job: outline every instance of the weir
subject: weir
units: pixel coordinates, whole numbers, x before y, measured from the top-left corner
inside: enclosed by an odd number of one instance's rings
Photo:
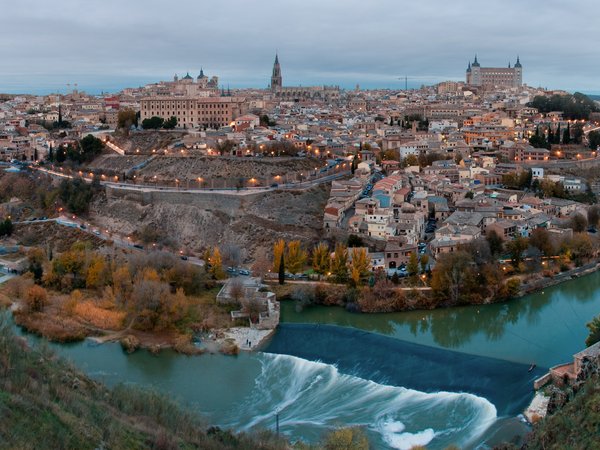
[[[306,359],[336,365],[341,372],[374,381],[378,383],[403,387],[429,393],[444,391],[469,393],[486,398],[495,405],[499,416],[513,416],[522,412],[533,396],[533,382],[548,370],[540,367],[529,371],[529,366],[499,359],[479,356],[412,343],[360,330],[330,325],[308,324],[281,324],[276,334],[264,350],[269,353],[286,354]]]

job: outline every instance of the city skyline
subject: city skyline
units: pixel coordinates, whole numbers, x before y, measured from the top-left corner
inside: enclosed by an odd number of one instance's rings
[[[367,6],[354,0],[344,3],[344,9],[331,2],[289,1],[284,9],[274,2],[246,2],[234,0],[224,5],[201,5],[185,0],[172,10],[166,10],[159,1],[133,2],[122,5],[114,0],[88,2],[84,12],[77,1],[60,0],[60,8],[37,0],[31,0],[5,7],[6,25],[0,33],[0,60],[4,63],[0,79],[0,92],[64,92],[69,84],[91,92],[112,91],[172,78],[175,73],[196,75],[200,68],[219,76],[222,84],[234,88],[267,88],[274,55],[279,52],[285,85],[337,84],[345,88],[353,87],[402,89],[407,75],[409,88],[449,80],[463,80],[466,65],[476,53],[484,66],[502,67],[514,62],[518,54],[527,69],[523,80],[527,85],[594,93],[600,91],[596,78],[598,53],[592,41],[566,38],[561,29],[577,29],[582,35],[594,28],[593,18],[600,7],[589,0],[572,1],[569,11],[556,8],[559,3],[555,1],[526,5],[510,0],[522,15],[514,15],[515,8],[505,2],[490,2],[483,11],[474,1],[461,1],[449,9],[430,1],[427,5],[401,5],[386,0]]]

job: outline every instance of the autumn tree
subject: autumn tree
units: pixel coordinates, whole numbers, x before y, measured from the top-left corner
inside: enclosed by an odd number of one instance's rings
[[[414,276],[418,274],[419,269],[419,265],[418,258],[416,252],[411,252],[407,266],[407,271],[410,276]]]
[[[336,244],[336,245],[333,257],[331,261],[331,272],[334,278],[338,282],[343,282],[347,281],[348,277],[348,251],[346,246],[340,243]]]
[[[219,280],[225,278],[225,274],[223,270],[222,263],[222,259],[220,251],[218,247],[214,247],[211,255],[210,262],[211,266],[210,273],[214,279]]]
[[[326,437],[324,443],[324,450],[369,450],[369,442],[363,430],[357,427],[350,427],[348,428],[340,428],[329,433]]]
[[[324,243],[320,243],[313,249],[312,260],[312,267],[315,273],[320,275],[324,275],[329,271],[330,257],[328,245]]]
[[[423,274],[427,270],[427,266],[429,263],[429,255],[421,255],[421,271]]]
[[[289,242],[287,246],[287,261],[286,265],[287,269],[290,273],[294,274],[298,273],[302,271],[306,263],[308,255],[306,251],[301,248],[301,244],[299,240],[295,240]]]
[[[86,287],[91,289],[103,287],[106,283],[107,277],[107,270],[106,263],[104,258],[98,255],[94,255],[87,269],[86,280]]]
[[[279,271],[279,266],[281,259],[282,255],[284,255],[285,251],[285,242],[282,238],[276,242],[275,243],[273,247],[273,269],[272,269],[274,273],[278,273]]]
[[[364,248],[353,248],[351,253],[352,259],[350,265],[350,273],[352,281],[355,286],[359,286],[364,279],[368,276],[369,272],[370,262],[368,258],[367,250]]]
[[[38,312],[43,310],[44,306],[46,306],[48,302],[48,295],[46,290],[42,287],[34,284],[27,290],[25,298],[26,306],[29,312]]]

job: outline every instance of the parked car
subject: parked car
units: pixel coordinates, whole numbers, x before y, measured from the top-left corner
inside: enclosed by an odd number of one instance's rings
[[[188,256],[182,255],[181,254],[180,259],[185,261],[188,260]]]
[[[132,246],[139,249],[143,249],[145,248],[141,245],[139,244],[135,244]]]
[[[237,272],[235,268],[231,267],[229,267],[225,270],[229,273],[235,273]]]
[[[246,269],[239,269],[238,272],[239,274],[244,276],[248,276],[250,275],[250,271]]]

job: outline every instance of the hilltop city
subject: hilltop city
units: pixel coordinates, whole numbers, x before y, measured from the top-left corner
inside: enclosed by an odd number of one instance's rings
[[[349,313],[423,312],[410,327],[414,334],[427,327],[425,314],[438,308],[471,307],[478,318],[480,306],[521,297],[596,271],[600,249],[600,102],[593,95],[527,86],[527,60],[518,55],[507,56],[507,64],[489,60],[482,54],[465,57],[464,72],[449,80],[409,90],[406,78],[397,89],[345,89],[335,85],[287,86],[285,55],[277,54],[265,66],[264,88],[233,88],[199,66],[193,73],[169,75],[168,80],[93,96],[70,84],[66,92],[43,95],[0,94],[0,286],[0,304],[10,308],[15,324],[55,342],[119,342],[127,354],[143,347],[156,355],[166,347],[187,355],[257,351],[277,336],[286,300],[297,314],[311,307],[336,306]],[[555,403],[579,389],[600,354],[600,318],[589,324],[588,349],[557,366],[541,368],[533,361],[518,373],[539,392],[525,414],[531,424],[556,410]],[[193,436],[197,443],[207,438],[215,448],[235,438],[211,427],[209,435]],[[446,347],[458,347],[480,331],[475,325]],[[509,320],[484,323],[501,336]],[[275,437],[268,448],[292,448]],[[188,438],[175,430],[177,443]],[[64,437],[54,436],[58,449]]]

